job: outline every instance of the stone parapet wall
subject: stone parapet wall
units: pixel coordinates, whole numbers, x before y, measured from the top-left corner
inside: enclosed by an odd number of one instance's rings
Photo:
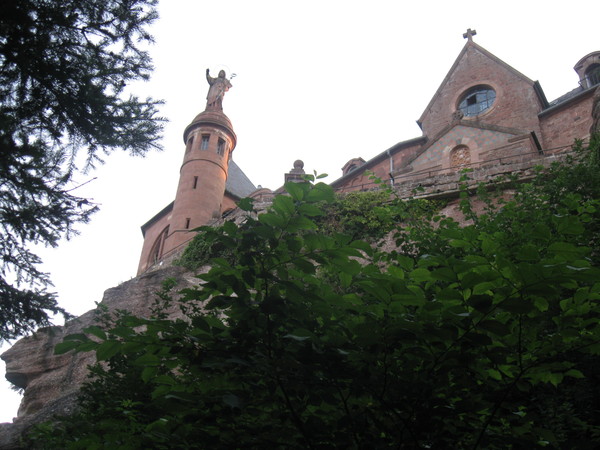
[[[451,196],[459,190],[460,179],[464,174],[467,178],[465,183],[469,186],[490,182],[504,176],[516,176],[522,179],[528,179],[534,176],[538,167],[548,167],[554,162],[563,158],[565,153],[555,155],[538,155],[534,158],[530,155],[516,156],[511,156],[483,163],[475,167],[470,167],[464,172],[456,168],[432,171],[426,171],[416,174],[412,174],[408,177],[404,177],[405,181],[400,178],[395,184],[394,189],[401,198],[417,197],[422,198],[437,196]]]

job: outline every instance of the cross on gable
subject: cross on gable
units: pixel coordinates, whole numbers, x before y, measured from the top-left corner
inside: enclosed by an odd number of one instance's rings
[[[463,34],[463,38],[469,39],[468,40],[468,41],[472,41],[473,36],[477,34],[476,30],[471,30],[469,27],[466,32],[466,33]]]

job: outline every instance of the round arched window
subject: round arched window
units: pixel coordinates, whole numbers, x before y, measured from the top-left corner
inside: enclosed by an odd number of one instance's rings
[[[589,87],[593,86],[600,83],[600,64],[593,64],[587,69],[586,73],[586,77],[588,80]]]
[[[476,116],[489,109],[493,104],[496,98],[496,92],[491,87],[480,85],[481,86],[476,86],[470,89],[462,96],[458,106],[458,109],[466,116]]]

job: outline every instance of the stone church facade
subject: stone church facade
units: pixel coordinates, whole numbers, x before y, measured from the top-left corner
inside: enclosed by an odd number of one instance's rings
[[[469,29],[463,36],[468,40],[418,120],[423,135],[398,143],[367,161],[358,156],[351,159],[342,167],[342,176],[330,184],[339,192],[375,189],[371,174],[391,185],[402,195],[411,195],[417,186],[424,196],[452,196],[457,192],[461,169],[472,168],[471,177],[475,182],[488,180],[497,175],[519,172],[524,175],[535,166],[547,164],[559,155],[569,150],[575,139],[588,139],[593,122],[594,92],[600,93],[600,51],[592,52],[579,60],[574,68],[579,77],[579,86],[553,101],[548,101],[539,83],[530,79],[473,41],[474,31]],[[206,110],[198,115],[184,131],[185,150],[176,199],[142,226],[144,241],[138,272],[143,273],[157,263],[181,251],[193,236],[191,229],[211,222],[234,208],[236,201],[244,197],[267,199],[284,190],[256,189],[240,168],[230,159],[237,140],[232,125],[222,109],[222,96],[211,103],[211,95],[216,98],[212,83]],[[284,177],[286,181],[302,180],[302,161],[295,161],[293,169]]]
[[[423,135],[397,144],[368,161],[357,158],[350,160],[343,168],[343,176],[331,184],[341,192],[371,188],[369,172],[393,185],[402,192],[409,192],[415,186],[425,187],[425,194],[441,195],[456,188],[459,171],[464,168],[472,168],[472,177],[482,179],[497,174],[513,172],[551,159],[560,153],[569,150],[575,139],[588,139],[593,120],[592,113],[594,97],[600,82],[600,50],[586,55],[577,62],[575,69],[580,79],[578,87],[551,102],[547,100],[539,82],[533,81],[473,41],[473,31],[469,30],[465,35],[467,42],[417,122],[423,131]]]

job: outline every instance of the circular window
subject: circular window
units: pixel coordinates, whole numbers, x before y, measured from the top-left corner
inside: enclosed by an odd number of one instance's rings
[[[496,96],[495,90],[488,86],[476,86],[467,91],[463,96],[457,108],[466,116],[476,116],[489,109],[494,103]]]

